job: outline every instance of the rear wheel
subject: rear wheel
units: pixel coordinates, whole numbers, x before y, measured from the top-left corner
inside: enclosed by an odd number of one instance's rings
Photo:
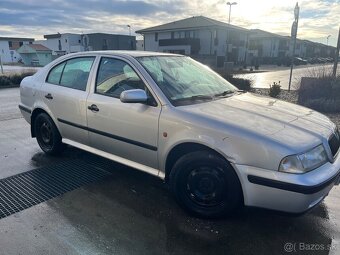
[[[56,155],[60,154],[63,150],[64,148],[64,144],[62,144],[62,139],[60,134],[52,119],[45,113],[40,113],[36,118],[34,122],[34,128],[36,136],[37,141],[41,149],[46,153],[50,155]]]
[[[243,198],[241,186],[238,178],[234,170],[226,160],[217,154],[209,151],[197,151],[182,156],[175,164],[170,175],[170,185],[177,201],[183,208],[197,216],[208,218],[213,218],[225,216],[234,212],[242,205]]]

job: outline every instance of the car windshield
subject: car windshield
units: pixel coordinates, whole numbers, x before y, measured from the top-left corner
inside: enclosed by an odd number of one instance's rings
[[[176,106],[180,105],[197,103],[205,101],[214,100],[220,97],[233,94],[237,89],[232,85],[205,65],[203,65],[195,61],[188,57],[182,56],[149,56],[145,57],[137,57],[139,61],[152,77],[159,87],[170,101]]]

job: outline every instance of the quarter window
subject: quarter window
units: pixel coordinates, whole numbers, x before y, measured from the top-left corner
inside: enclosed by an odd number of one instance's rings
[[[58,85],[59,84],[62,72],[66,63],[67,62],[63,62],[63,63],[58,65],[51,70],[48,76],[47,81],[49,83]]]
[[[96,82],[96,93],[114,97],[119,98],[121,93],[126,90],[137,89],[141,89],[145,90],[145,86],[143,82],[129,64],[121,60],[112,58],[105,58],[105,57],[101,59],[98,71]]]

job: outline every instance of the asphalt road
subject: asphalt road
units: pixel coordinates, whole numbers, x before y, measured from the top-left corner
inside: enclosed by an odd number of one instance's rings
[[[235,77],[241,77],[253,80],[253,86],[257,88],[267,88],[275,82],[277,83],[280,82],[282,89],[288,89],[289,80],[290,72],[290,67],[271,67],[268,71],[268,67],[264,66],[259,68],[262,69],[266,72],[238,75]],[[293,70],[291,88],[294,89],[298,88],[299,82],[300,84],[301,77],[307,76],[314,77],[318,75],[323,73],[330,74],[332,71],[333,66],[330,64],[326,64],[324,65],[315,65],[299,66],[295,66]],[[338,67],[338,72],[340,75],[340,64]]]
[[[340,187],[335,188],[321,205],[308,213],[299,217],[258,209],[246,208],[235,217],[222,220],[211,221],[194,218],[182,211],[177,205],[161,180],[118,164],[113,164],[110,170],[111,176],[103,181],[85,186],[7,217],[0,220],[0,254],[45,254],[188,254],[290,254],[340,254]],[[101,162],[102,159],[69,146],[62,157],[48,157],[41,152],[35,140],[30,138],[29,126],[21,117],[17,107],[19,96],[19,89],[2,89],[0,93],[0,179],[30,170],[76,159],[92,158],[96,162]]]

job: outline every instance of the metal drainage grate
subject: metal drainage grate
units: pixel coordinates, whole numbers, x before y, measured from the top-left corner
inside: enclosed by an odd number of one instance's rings
[[[33,170],[19,174],[0,180],[0,218],[3,218],[43,202],[67,192],[88,184],[101,180],[110,175],[109,172],[80,160],[73,160]]]

